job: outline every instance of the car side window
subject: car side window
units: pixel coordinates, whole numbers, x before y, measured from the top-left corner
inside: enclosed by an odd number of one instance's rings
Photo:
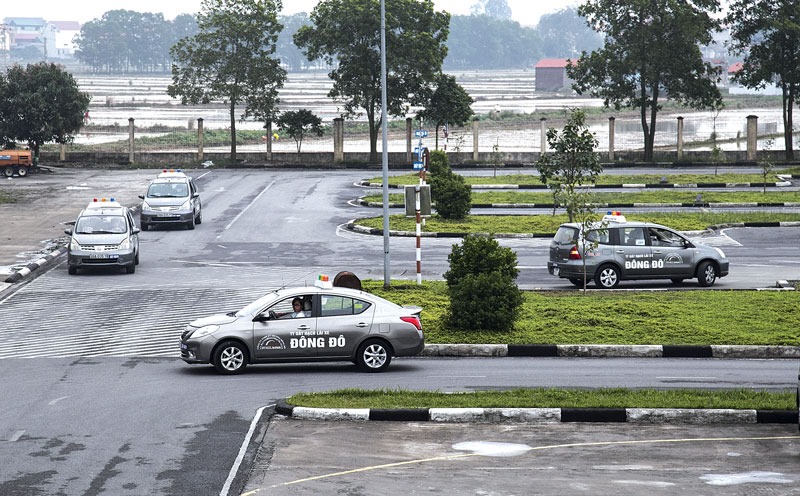
[[[623,245],[634,246],[646,246],[646,239],[644,233],[644,229],[641,227],[626,227],[621,229],[622,240],[621,240]]]
[[[587,241],[598,244],[602,245],[606,245],[610,244],[610,233],[609,229],[596,229],[588,232],[586,236]]]
[[[555,242],[559,244],[571,244],[577,242],[577,229],[571,227],[561,226],[557,231],[554,237]]]
[[[321,300],[321,316],[356,315],[365,311],[371,304],[368,302],[348,297],[336,295],[322,295]]]
[[[661,246],[680,247],[684,245],[684,241],[681,237],[669,230],[657,228],[650,228],[649,231],[652,246]]]

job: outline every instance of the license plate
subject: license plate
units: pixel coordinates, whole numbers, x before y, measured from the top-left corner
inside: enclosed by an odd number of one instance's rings
[[[560,271],[559,267],[555,266],[554,268],[553,266],[553,274],[554,276],[558,276]]]
[[[115,259],[118,257],[115,255],[108,254],[102,253],[94,253],[90,255],[90,258],[95,259]]]
[[[180,215],[164,213],[160,213],[156,215],[158,216],[156,217],[163,218],[171,218],[171,219],[180,217],[178,216]]]
[[[188,346],[185,343],[181,342],[180,345],[180,349],[183,350],[188,350]]]

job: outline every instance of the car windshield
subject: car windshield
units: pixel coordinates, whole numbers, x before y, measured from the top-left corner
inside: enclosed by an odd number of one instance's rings
[[[574,227],[562,226],[558,228],[553,240],[559,244],[571,244],[576,242],[578,230]]]
[[[153,198],[179,198],[188,196],[188,187],[186,183],[180,183],[176,182],[174,183],[155,183],[150,186],[147,193],[147,196]]]
[[[266,305],[278,298],[279,295],[275,292],[272,292],[258,299],[244,307],[240,310],[235,313],[235,316],[240,317],[253,315],[261,309]]]
[[[95,215],[80,217],[76,223],[75,230],[76,234],[122,234],[127,231],[127,227],[124,217],[117,215]]]

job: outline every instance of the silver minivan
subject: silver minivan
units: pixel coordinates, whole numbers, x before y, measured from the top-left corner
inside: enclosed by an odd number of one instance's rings
[[[567,279],[575,286],[582,287],[585,275],[587,282],[594,282],[597,287],[609,289],[616,287],[623,280],[668,279],[677,284],[687,279],[697,278],[700,286],[707,287],[712,286],[718,278],[726,276],[729,271],[729,262],[722,250],[691,241],[679,232],[659,224],[628,221],[619,212],[609,212],[602,221],[591,227],[583,238],[580,236],[582,225],[577,223],[562,224],[550,244],[548,270],[550,274]]]
[[[149,185],[145,194],[138,196],[143,200],[140,215],[140,226],[143,231],[147,231],[150,227],[158,225],[173,225],[186,226],[189,230],[194,229],[196,224],[202,224],[202,208],[199,191],[192,178],[179,170],[164,170]]]
[[[139,260],[139,230],[136,226],[130,210],[112,199],[101,198],[95,199],[82,210],[72,228],[64,231],[70,238],[67,255],[68,274],[75,275],[79,269],[93,267],[117,267],[124,268],[128,274],[134,273]]]

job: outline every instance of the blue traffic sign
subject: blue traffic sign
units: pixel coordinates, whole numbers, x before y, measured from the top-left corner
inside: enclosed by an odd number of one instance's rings
[[[415,134],[414,132],[415,137],[422,138],[427,137],[428,135],[428,131],[423,129],[419,129],[421,130],[415,130]]]

